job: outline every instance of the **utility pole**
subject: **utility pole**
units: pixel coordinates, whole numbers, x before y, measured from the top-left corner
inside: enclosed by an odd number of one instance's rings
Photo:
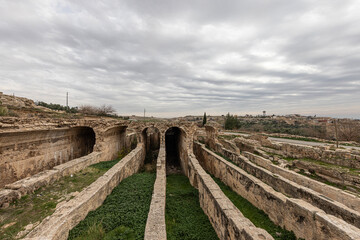
[[[144,107],[144,122],[145,120],[145,115],[146,109]]]
[[[66,94],[66,108],[68,108],[68,91]]]
[[[337,119],[334,119],[335,130],[336,144],[337,149],[339,147],[338,136],[338,130],[337,123]]]

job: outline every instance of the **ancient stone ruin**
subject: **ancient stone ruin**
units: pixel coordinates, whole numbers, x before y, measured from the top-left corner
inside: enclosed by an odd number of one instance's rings
[[[357,190],[360,184],[359,174],[354,174],[360,167],[360,154],[355,150],[340,150],[275,143],[264,137],[259,136],[239,137],[229,140],[220,137],[217,129],[211,126],[200,128],[193,123],[176,121],[150,122],[132,122],[110,119],[45,119],[30,122],[25,119],[12,120],[4,118],[1,123],[0,132],[0,206],[4,209],[9,208],[12,203],[25,196],[64,177],[77,173],[91,164],[108,161],[116,158],[125,148],[128,153],[104,174],[72,198],[57,205],[53,213],[31,228],[23,238],[28,239],[67,239],[69,232],[92,211],[99,207],[118,184],[128,177],[136,173],[146,165],[151,165],[152,161],[147,159],[148,153],[156,156],[155,164],[156,178],[144,233],[145,239],[167,239],[165,216],[167,174],[178,171],[186,176],[199,193],[198,200],[203,211],[208,218],[219,239],[275,239],[265,230],[256,226],[239,210],[218,185],[214,178],[219,179],[234,192],[268,215],[273,223],[294,233],[297,239],[360,239],[360,201]],[[344,190],[305,175],[315,174],[327,181],[349,187]],[[320,162],[345,167],[337,169],[315,163]],[[313,159],[308,161],[300,159]]]

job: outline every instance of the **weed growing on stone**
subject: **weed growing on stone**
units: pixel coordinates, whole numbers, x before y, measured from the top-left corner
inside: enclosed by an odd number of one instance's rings
[[[127,155],[131,150],[124,147],[124,148],[121,149],[118,153],[118,158],[121,159]]]
[[[236,138],[240,136],[238,135],[219,135],[219,137],[227,140],[231,140]]]
[[[347,190],[347,186],[346,186],[339,184],[331,182],[321,177],[315,173],[306,173],[304,169],[300,169],[300,171],[298,173],[304,176],[308,177],[312,179],[326,184],[330,186],[332,186],[338,188],[342,190]],[[359,192],[360,192],[360,189],[353,187],[355,189]]]
[[[218,239],[218,238],[208,218],[200,207],[199,200],[199,194],[197,190],[191,186],[187,177],[179,174],[176,174],[167,176],[166,205],[166,220],[167,240],[209,240]]]
[[[215,181],[219,186],[224,193],[242,213],[245,217],[249,219],[255,226],[266,230],[274,239],[279,240],[296,240],[296,237],[294,233],[280,227],[276,225],[271,221],[266,213],[252,205],[249,201],[239,195],[235,192],[231,190],[231,188],[226,185],[219,179],[212,176]]]
[[[100,162],[92,165],[89,167],[100,170],[104,170],[106,171],[113,167],[113,166],[119,162],[121,158],[117,158],[119,159],[113,159],[115,160]]]
[[[75,240],[90,239],[94,240],[101,239],[115,239],[119,240],[138,239],[143,239],[147,217],[150,206],[154,182],[157,174],[144,172],[144,173],[135,174],[123,180],[104,201],[103,205],[88,214],[86,218],[78,224],[75,228],[70,231],[68,239],[77,239]]]

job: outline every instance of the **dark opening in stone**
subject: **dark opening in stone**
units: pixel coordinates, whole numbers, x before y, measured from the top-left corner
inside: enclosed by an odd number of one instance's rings
[[[166,154],[166,161],[167,173],[170,174],[176,172],[181,172],[179,151],[180,143],[181,130],[180,129],[176,127],[172,127],[167,130],[165,134]]]

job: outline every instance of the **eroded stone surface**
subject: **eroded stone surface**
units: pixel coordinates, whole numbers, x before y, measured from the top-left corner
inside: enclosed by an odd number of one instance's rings
[[[57,207],[54,213],[50,216],[43,220],[41,224],[28,234],[25,239],[67,239],[69,230],[76,226],[81,220],[83,220],[90,211],[94,210],[102,204],[105,199],[118,184],[125,178],[137,172],[143,163],[145,156],[145,149],[143,144],[138,144],[140,145],[93,183],[82,191],[73,199]]]
[[[321,217],[327,214],[322,210],[301,199],[290,198],[278,192],[255,177],[249,174],[242,169],[227,161],[199,144],[194,144],[194,150],[199,161],[203,167],[216,177],[221,179],[227,185],[240,195],[248,200],[255,206],[267,213],[272,221],[278,225],[283,226],[287,229],[294,231],[297,237],[308,239],[356,239],[360,238],[360,230],[340,219],[333,216],[331,218],[331,222],[326,222],[326,218],[320,218],[314,217],[316,213],[322,214]],[[225,173],[222,169],[226,169]]]
[[[152,199],[148,216],[146,226],[144,240],[166,240],[166,230],[165,217],[166,195],[166,177],[165,146],[161,144],[157,160],[157,165],[156,179],[153,192]]]

